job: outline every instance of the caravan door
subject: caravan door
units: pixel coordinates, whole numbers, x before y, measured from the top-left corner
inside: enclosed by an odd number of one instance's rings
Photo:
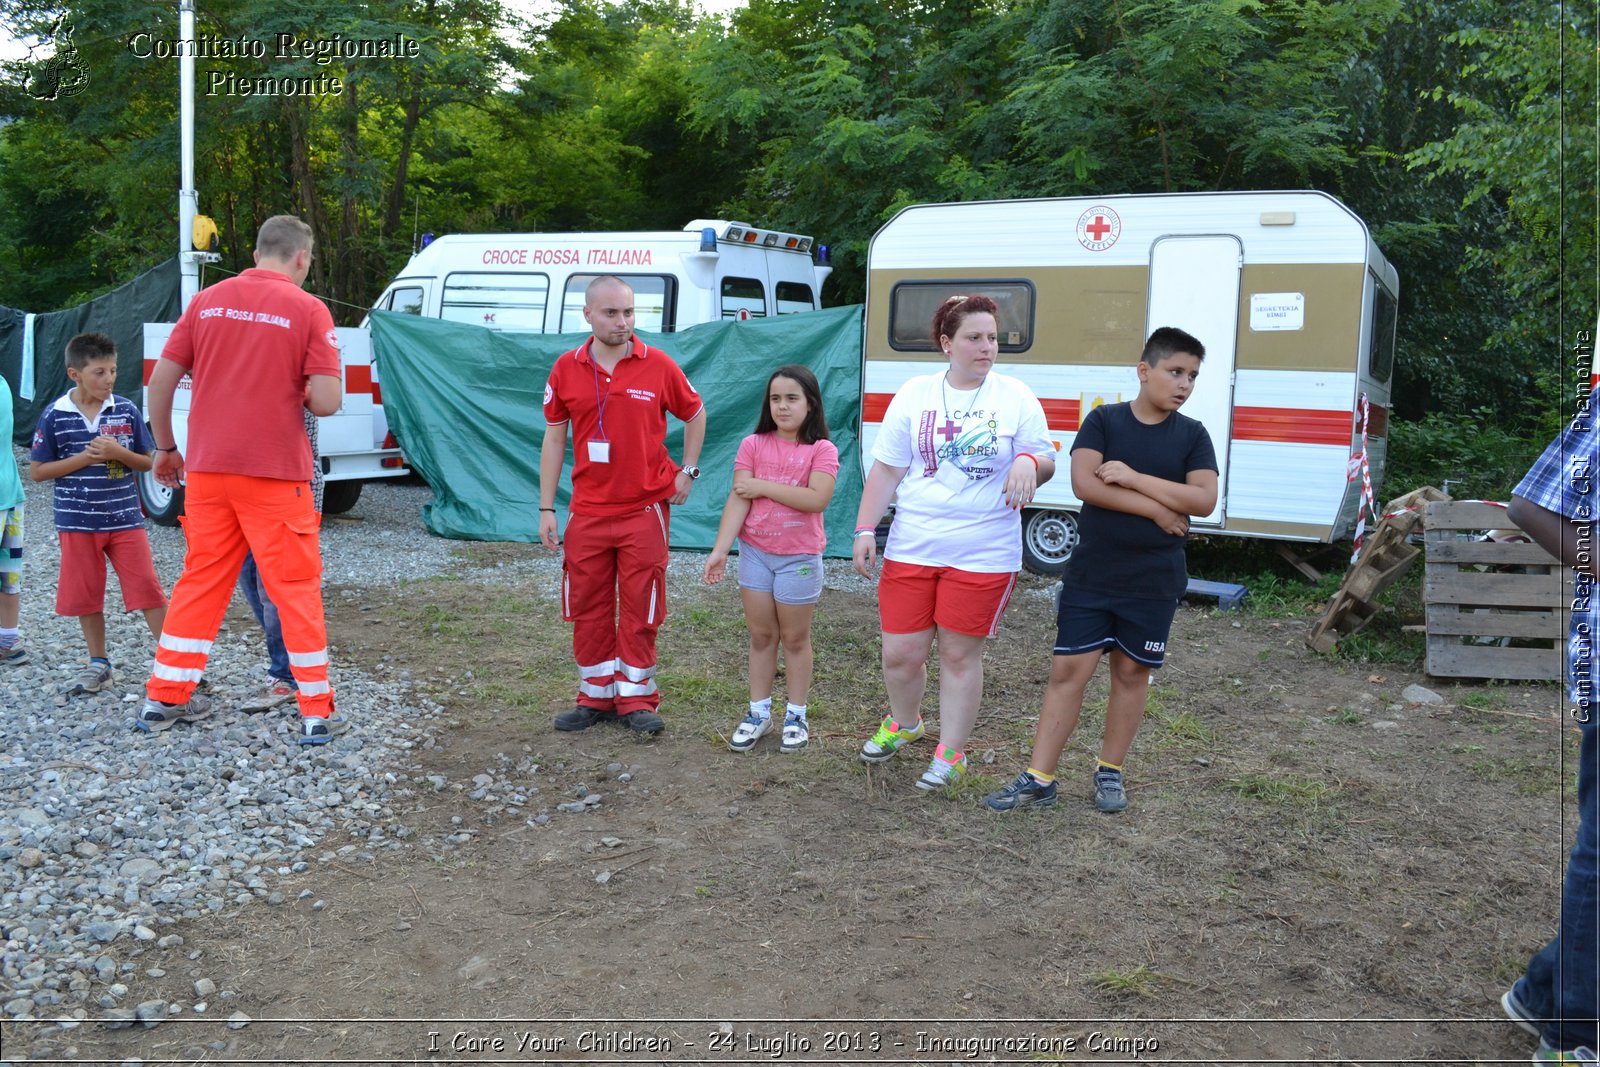
[[[1165,236],[1154,241],[1150,258],[1148,314],[1145,336],[1164,325],[1181,328],[1199,339],[1207,351],[1193,392],[1183,406],[1182,413],[1203,423],[1215,449],[1219,470],[1217,505],[1209,515],[1193,518],[1194,527],[1222,525],[1226,507],[1229,449],[1243,251],[1241,241],[1233,235]]]

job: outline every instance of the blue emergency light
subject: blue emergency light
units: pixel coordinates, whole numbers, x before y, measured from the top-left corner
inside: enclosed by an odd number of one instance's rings
[[[700,252],[717,252],[717,236],[714,227],[704,227],[701,231]]]

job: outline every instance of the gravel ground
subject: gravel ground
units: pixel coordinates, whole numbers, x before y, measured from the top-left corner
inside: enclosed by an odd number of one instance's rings
[[[114,576],[109,579],[107,629],[116,682],[110,691],[63,700],[61,693],[86,658],[79,626],[52,611],[58,560],[48,484],[27,486],[22,637],[32,662],[0,672],[0,707],[7,709],[0,759],[0,998],[9,1018],[139,1017],[170,1012],[170,1005],[118,1005],[136,965],[121,960],[120,945],[174,938],[172,923],[244,903],[281,904],[278,878],[338,859],[354,863],[382,848],[404,848],[412,832],[396,816],[396,798],[406,796],[408,750],[429,745],[443,709],[413,692],[403,665],[372,678],[334,655],[331,671],[341,710],[356,725],[326,749],[302,750],[294,741],[293,703],[271,714],[248,716],[229,710],[234,698],[252,692],[265,678],[265,650],[257,628],[224,625],[207,670],[217,712],[210,719],[157,735],[142,735],[130,726],[153,655],[153,641],[140,615],[123,613]],[[449,568],[454,545],[423,533],[417,511],[430,492],[417,484],[370,488],[356,509],[363,522],[329,521],[323,536],[327,581],[347,597]],[[184,543],[179,530],[152,526],[149,533],[158,571],[168,591],[180,570]],[[336,828],[365,843],[319,852],[321,839]],[[200,987],[193,1008],[207,1011],[216,991]]]
[[[211,718],[156,735],[139,734],[131,726],[153,655],[153,641],[140,615],[123,613],[114,574],[108,580],[107,642],[117,676],[110,691],[67,699],[60,695],[87,658],[76,621],[53,614],[58,555],[48,485],[27,483],[22,638],[32,662],[0,671],[0,706],[6,713],[0,760],[0,1010],[11,1019],[154,1021],[176,1011],[220,1011],[233,993],[199,981],[191,1004],[123,1003],[137,966],[118,950],[143,942],[182,944],[172,924],[239,905],[285,903],[278,880],[322,864],[371,860],[379,849],[434,848],[440,843],[417,840],[398,815],[415,789],[437,789],[441,782],[412,783],[412,749],[429,748],[447,710],[413,691],[402,655],[370,675],[333,653],[331,672],[340,710],[355,725],[327,748],[305,750],[294,743],[294,705],[253,717],[230,710],[231,703],[265,681],[265,651],[257,628],[224,624],[206,670],[217,711]],[[326,583],[346,598],[451,571],[479,581],[547,580],[553,599],[560,572],[555,556],[539,552],[484,562],[424,530],[419,511],[432,492],[420,484],[368,484],[351,518],[325,522],[322,541]],[[473,779],[474,790],[512,796],[510,814],[543,823],[550,813],[524,784],[535,768],[486,752],[486,773]],[[169,591],[181,568],[184,541],[179,529],[149,527],[158,574]],[[703,552],[674,552],[669,585],[679,591],[700,581]],[[843,559],[825,565],[828,588],[868,589]],[[363,843],[327,850],[320,842],[335,829]]]

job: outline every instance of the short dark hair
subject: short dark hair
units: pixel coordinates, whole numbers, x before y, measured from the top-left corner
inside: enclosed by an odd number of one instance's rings
[[[805,366],[797,364],[788,364],[780,367],[770,375],[763,392],[761,411],[755,431],[758,434],[776,432],[777,426],[771,412],[770,396],[773,382],[780,377],[791,379],[799,384],[808,404],[807,416],[797,432],[797,440],[803,444],[811,444],[819,440],[828,440],[830,436],[825,416],[820,386],[813,372]]]
[[[1203,361],[1205,355],[1205,347],[1196,337],[1178,328],[1167,326],[1156,329],[1149,337],[1140,358],[1142,362],[1153,367],[1172,355],[1183,353],[1190,354]]]
[[[116,343],[106,334],[90,332],[76,335],[67,343],[65,351],[66,367],[75,370],[83,370],[91,361],[108,358],[117,359]]]
[[[260,255],[275,259],[284,260],[292,259],[299,251],[312,249],[314,241],[312,228],[298,217],[290,215],[276,215],[264,221],[257,235],[255,250]]]
[[[941,337],[954,337],[965,317],[975,313],[988,313],[995,317],[998,324],[998,306],[991,297],[980,294],[968,295],[952,295],[935,312],[931,326],[931,338],[937,346]]]

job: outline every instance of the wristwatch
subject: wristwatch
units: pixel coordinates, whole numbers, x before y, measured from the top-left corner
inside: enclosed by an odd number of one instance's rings
[[[691,480],[696,480],[700,475],[700,469],[697,465],[689,464],[681,466],[680,470],[691,478]]]

